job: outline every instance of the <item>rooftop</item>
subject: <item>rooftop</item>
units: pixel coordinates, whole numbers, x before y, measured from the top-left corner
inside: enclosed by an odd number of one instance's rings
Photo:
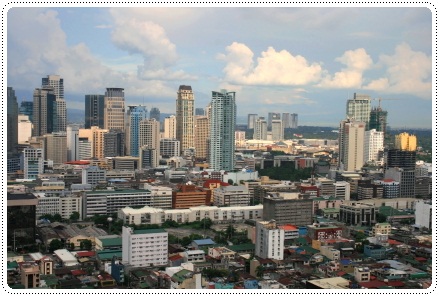
[[[143,229],[139,230],[135,230],[134,229],[133,234],[139,235],[137,234],[145,234],[162,233],[168,233],[163,229]]]

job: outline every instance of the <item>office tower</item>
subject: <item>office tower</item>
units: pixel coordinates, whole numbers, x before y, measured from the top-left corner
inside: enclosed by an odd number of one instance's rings
[[[176,137],[180,142],[181,152],[194,147],[194,95],[191,86],[180,85],[177,95],[176,106]]]
[[[257,120],[256,118],[254,130],[253,139],[258,140],[267,140],[267,122],[264,117],[259,117]]]
[[[291,121],[292,123],[291,128],[296,129],[298,128],[298,114],[294,113],[292,113],[291,116]]]
[[[30,121],[33,122],[33,101],[22,101],[19,110],[19,114],[27,115],[28,116]]]
[[[213,91],[212,93],[210,127],[209,160],[210,167],[216,171],[222,170],[231,171],[234,169],[234,161],[235,141],[234,136],[236,121],[236,111],[235,92],[227,92],[225,89],[220,92]]]
[[[272,126],[272,121],[275,120],[280,120],[281,118],[281,117],[280,113],[269,112],[268,115],[268,119],[267,126],[268,124],[268,129],[271,130]]]
[[[165,118],[164,121],[164,129],[163,138],[169,138],[171,139],[176,138],[176,117],[173,115],[170,116]]]
[[[282,141],[284,137],[284,129],[282,124],[282,120],[272,120],[272,140],[275,141]]]
[[[417,139],[415,135],[410,135],[407,133],[402,133],[400,134],[395,136],[395,149],[406,151],[416,151],[417,147]]]
[[[290,224],[298,226],[310,225],[313,221],[313,216],[314,212],[313,207],[313,200],[304,198],[299,195],[299,193],[289,193],[285,195],[281,195],[282,193],[276,193],[266,197],[263,200],[263,220],[267,221],[274,220],[281,225],[286,224]]]
[[[79,134],[79,125],[77,124],[72,124],[67,126],[67,132],[66,130],[67,138],[67,161],[74,161],[79,160],[78,154]]]
[[[415,179],[416,163],[416,151],[403,150],[397,149],[390,149],[384,154],[386,155],[385,162],[385,172],[384,177],[387,179],[392,179],[399,183],[400,187],[400,197],[415,197],[415,185],[416,177]]]
[[[93,126],[89,129],[79,129],[79,133],[78,137],[81,138],[88,138],[88,140],[91,144],[91,157],[100,159],[105,157],[104,154],[104,135],[110,131],[106,129],[101,129],[97,126]]]
[[[105,93],[104,102],[104,129],[115,129],[124,130],[125,126],[125,107],[124,88],[107,88]]]
[[[33,126],[27,115],[19,114],[18,117],[18,144],[28,144],[29,142],[29,138],[33,137],[32,136],[32,128]]]
[[[44,171],[44,153],[42,148],[38,148],[28,147],[23,150],[23,158],[24,178],[27,179],[37,179],[39,174],[42,174]]]
[[[150,158],[151,162],[150,166],[154,168],[154,167],[158,166],[160,149],[160,123],[154,119],[145,119],[140,122],[139,129],[139,146],[142,151],[139,151],[141,158],[145,156],[145,153],[152,153]]]
[[[204,116],[205,114],[204,109],[202,108],[196,108],[195,111],[195,116]]]
[[[9,157],[17,153],[18,143],[18,105],[17,98],[14,91],[12,87],[7,87],[7,153]]]
[[[159,122],[160,122],[160,112],[159,108],[153,107],[152,109],[151,107],[150,113],[150,117],[148,118],[153,119],[154,119]]]
[[[376,131],[383,132],[385,136],[386,132],[387,122],[387,118],[388,112],[384,110],[381,109],[381,107],[373,107],[370,113],[369,129],[376,129]]]
[[[286,128],[292,128],[292,115],[289,113],[282,113],[282,122],[284,130]]]
[[[258,115],[256,114],[248,114],[248,118],[247,129],[254,129],[255,127],[255,123],[258,117]]]
[[[180,156],[180,144],[178,140],[174,138],[175,139],[169,138],[162,138],[160,141],[160,154],[163,158],[167,158],[176,157]]]
[[[46,153],[45,160],[52,160],[54,165],[58,165],[63,164],[67,161],[67,137],[66,132],[52,132],[54,133],[44,135],[46,143],[45,147],[46,149]]]
[[[50,133],[54,132],[54,126],[56,119],[56,97],[53,91],[53,88],[49,87],[50,88],[35,88],[33,95],[33,123],[34,127],[33,132],[33,136],[41,136]]]
[[[125,154],[125,134],[123,131],[119,130],[110,130],[109,132],[104,134],[104,157],[111,157],[124,156]]]
[[[371,109],[371,101],[370,96],[361,94],[354,93],[353,99],[348,99],[346,107],[346,114],[348,118],[352,118],[356,120],[365,124],[365,130],[369,130],[369,124]]]
[[[382,163],[383,159],[384,143],[384,133],[375,129],[370,130],[365,132],[364,147],[364,156],[363,160],[365,163],[370,162],[378,163]]]
[[[126,138],[129,139],[129,145],[126,147],[129,148],[129,155],[137,157],[139,154],[139,127],[141,121],[147,119],[148,113],[146,106],[128,106],[128,112],[129,130],[124,132],[129,133],[129,137]]]
[[[55,103],[56,107],[54,109],[56,116],[54,120],[54,127],[53,132],[65,132],[66,130],[67,117],[66,108],[66,102],[64,96],[64,88],[63,79],[58,75],[49,75],[42,79],[42,88],[48,87],[52,87],[56,98]]]
[[[410,151],[395,149],[390,149],[385,152],[386,157],[385,162],[385,168],[397,167],[400,168],[411,170],[415,170],[416,166],[416,151]]]
[[[78,140],[78,160],[82,160],[91,159],[92,157],[92,141],[90,141],[88,137],[79,137]]]
[[[347,119],[340,122],[339,137],[339,168],[345,171],[352,171],[359,170],[363,167],[364,163],[364,141],[365,123],[361,122],[351,119]]]
[[[209,120],[207,116],[195,116],[195,125],[194,129],[195,135],[195,148],[196,158],[201,160],[206,160],[208,156],[208,151],[209,129]]]
[[[284,251],[285,230],[277,226],[275,219],[269,221],[260,221],[256,222],[256,234],[255,251],[255,255],[263,259],[267,259],[284,260]]]
[[[94,94],[90,94],[85,96],[85,126],[83,126],[87,129],[92,127],[90,126],[97,126],[100,128],[104,128],[104,95]]]

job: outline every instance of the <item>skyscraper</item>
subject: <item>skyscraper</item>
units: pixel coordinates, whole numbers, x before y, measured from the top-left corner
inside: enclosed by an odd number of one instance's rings
[[[173,115],[170,116],[165,118],[164,121],[164,129],[163,138],[167,138],[172,139],[176,138],[176,117]]]
[[[177,93],[176,108],[176,137],[180,142],[180,147],[182,152],[190,148],[194,148],[194,95],[191,86],[180,85],[179,89]]]
[[[79,125],[75,124],[73,124],[67,126],[67,133],[66,131],[67,137],[67,161],[74,161],[79,160],[79,154],[78,156],[79,150]]]
[[[346,171],[352,171],[359,170],[363,167],[364,163],[364,141],[365,123],[349,119],[340,122],[339,137],[339,167]]]
[[[10,156],[17,153],[18,139],[18,105],[17,98],[14,91],[12,87],[7,87],[7,152],[8,156]]]
[[[129,137],[129,147],[130,149],[129,154],[136,157],[139,156],[139,128],[141,120],[147,119],[148,112],[146,106],[128,106],[128,110],[129,130]]]
[[[264,117],[259,117],[257,120],[256,118],[254,130],[253,139],[258,140],[267,140],[267,122]]]
[[[385,136],[386,132],[387,122],[387,118],[388,112],[384,110],[381,109],[381,107],[373,107],[370,114],[369,129],[376,129],[376,131],[383,132]]]
[[[33,136],[41,136],[50,133],[54,132],[54,123],[56,120],[56,103],[55,105],[56,97],[51,86],[44,88],[35,88],[33,95],[33,121],[34,127],[33,132]]]
[[[33,101],[22,101],[19,109],[19,113],[22,114],[27,115],[30,121],[33,122]]]
[[[66,130],[67,119],[66,106],[66,102],[64,98],[64,88],[63,79],[58,75],[49,75],[42,79],[42,88],[49,87],[53,88],[53,92],[56,98],[55,103],[56,107],[54,108],[54,112],[56,112],[56,116],[54,120],[54,127],[53,132],[65,132]]]
[[[382,131],[378,131],[374,129],[365,132],[364,149],[364,159],[363,159],[365,163],[371,161],[382,165],[383,158],[384,144],[384,134]]]
[[[275,141],[282,141],[284,137],[284,129],[282,124],[282,120],[272,120],[272,140]]]
[[[112,130],[107,133],[104,134],[104,157],[111,157],[124,156],[125,154],[125,134],[123,131],[119,130]]]
[[[158,166],[160,149],[160,123],[154,119],[145,119],[140,122],[139,129],[139,152],[141,160],[142,167],[145,167],[145,155],[147,155],[150,163],[146,166],[154,167]]]
[[[44,135],[46,143],[45,142],[46,153],[46,157],[45,155],[46,160],[53,160],[54,165],[58,165],[63,164],[67,161],[67,136],[65,132],[52,132],[54,133]]]
[[[291,128],[296,129],[298,128],[298,114],[294,113],[292,113],[291,115],[290,113],[292,123]]]
[[[282,113],[282,122],[284,130],[286,128],[292,128],[292,115],[289,113]]]
[[[91,128],[91,126],[97,126],[100,128],[104,128],[104,95],[92,94],[88,94],[90,95],[85,95],[85,129]]]
[[[399,150],[410,151],[416,151],[417,147],[417,139],[415,135],[410,135],[407,133],[402,133],[395,136],[395,148]]]
[[[280,113],[270,112],[268,114],[268,120],[267,125],[268,123],[268,129],[271,130],[272,126],[272,121],[275,120],[280,120],[281,118],[281,117]]]
[[[348,99],[346,107],[346,114],[348,118],[352,118],[358,121],[365,123],[365,130],[369,130],[369,126],[371,107],[371,101],[370,96],[362,94],[358,94],[354,93],[353,99]]]
[[[230,171],[234,169],[235,132],[236,118],[236,111],[235,92],[227,92],[225,89],[220,92],[213,91],[212,93],[210,127],[210,145],[209,149],[210,155],[209,159],[210,167],[211,168],[217,171],[221,170]]]
[[[160,122],[160,112],[159,108],[155,107],[152,107],[150,111],[150,117],[148,118],[152,119],[156,119],[156,121]]]
[[[124,88],[107,88],[104,99],[104,128],[109,130],[112,129],[124,130],[125,126],[125,105]]]
[[[42,174],[44,171],[44,153],[42,148],[38,148],[28,147],[23,150],[23,158],[24,178],[27,179],[36,179],[38,178],[38,174]]]
[[[248,118],[247,129],[254,129],[255,127],[255,123],[258,117],[258,115],[256,114],[248,114]]]
[[[195,116],[195,141],[194,139],[195,144],[195,148],[196,158],[205,160],[208,156],[208,151],[209,129],[209,120],[207,116]]]

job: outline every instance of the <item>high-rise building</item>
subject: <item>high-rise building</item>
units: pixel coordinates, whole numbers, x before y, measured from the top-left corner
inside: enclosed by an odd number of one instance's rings
[[[220,92],[213,91],[212,93],[210,126],[209,163],[211,168],[217,171],[221,170],[230,171],[234,169],[235,132],[236,118],[236,111],[235,92],[227,92],[225,89]]]
[[[125,105],[124,88],[107,88],[105,93],[104,102],[104,128],[109,130],[112,129],[124,130],[125,126]]]
[[[399,150],[410,151],[416,151],[417,147],[417,139],[415,135],[410,135],[407,133],[402,133],[400,134],[395,136],[395,148]]]
[[[416,151],[412,151],[395,149],[389,149],[386,154],[385,163],[385,172],[384,177],[387,179],[392,179],[399,183],[400,187],[400,197],[415,197],[415,184],[416,179],[415,175],[416,167]]]
[[[129,130],[129,148],[130,150],[129,155],[137,157],[139,155],[139,127],[141,121],[147,119],[147,114],[148,112],[146,106],[128,106],[128,110]]]
[[[104,134],[104,157],[111,157],[124,156],[125,154],[125,134],[123,131],[119,130],[110,130],[109,132]]]
[[[79,129],[79,133],[78,136],[80,138],[88,138],[88,140],[91,144],[91,157],[100,159],[105,157],[104,151],[105,151],[104,135],[110,131],[106,129],[101,129],[97,126],[93,126],[89,129]],[[85,148],[87,147],[83,145],[84,149]],[[84,142],[84,140],[82,144],[86,143]]]
[[[296,129],[298,128],[298,114],[294,113],[292,113],[291,116],[292,125],[291,128]]]
[[[29,138],[33,137],[32,136],[32,128],[33,126],[27,115],[22,114],[18,114],[18,144],[28,144],[29,142]]]
[[[281,120],[281,117],[280,113],[270,112],[268,114],[268,120],[267,125],[268,123],[268,129],[271,130],[272,126],[272,121],[275,120]]]
[[[384,132],[373,129],[370,130],[365,132],[364,147],[364,158],[363,160],[365,163],[368,162],[382,163],[383,159],[384,143]]]
[[[27,115],[28,116],[30,121],[33,122],[33,101],[22,101],[19,110],[19,114]]]
[[[267,140],[267,122],[264,117],[260,117],[255,121],[254,130],[253,139],[258,140]]]
[[[79,125],[75,124],[72,124],[67,126],[67,130],[66,135],[67,133],[67,161],[74,161],[79,160],[79,154],[78,156],[79,149],[78,144],[79,146]]]
[[[195,111],[195,116],[204,116],[205,114],[204,109],[202,108],[196,108]]]
[[[268,221],[260,221],[256,222],[256,234],[255,251],[255,255],[261,258],[266,259],[270,259],[283,260],[284,256],[284,251],[285,230],[277,226],[275,219]]]
[[[272,120],[272,140],[275,141],[282,141],[284,138],[284,129],[282,124],[282,120]]]
[[[85,126],[83,126],[87,129],[92,127],[90,126],[97,126],[100,128],[104,128],[104,95],[94,94],[90,94],[85,96]]]
[[[175,139],[167,138],[162,138],[160,141],[160,155],[165,158],[175,157],[180,156],[180,144],[178,140],[174,138]]]
[[[23,158],[24,178],[27,179],[37,179],[39,174],[42,174],[44,171],[44,153],[42,148],[38,148],[28,147],[23,150]]]
[[[150,119],[154,119],[159,122],[160,122],[160,112],[159,108],[155,107],[152,107],[150,111]]]
[[[359,170],[363,167],[364,163],[364,141],[365,123],[357,121],[351,119],[347,119],[340,122],[339,136],[339,167],[346,171],[352,171]]]
[[[284,130],[286,128],[292,128],[292,114],[288,113],[282,113],[282,122]]]
[[[354,93],[353,99],[348,99],[346,107],[346,117],[355,119],[355,121],[363,122],[365,125],[365,130],[368,130],[371,110],[371,99],[369,95],[359,94]]]
[[[48,76],[42,79],[42,88],[49,87],[53,88],[53,92],[56,98],[55,101],[55,105],[54,112],[56,112],[56,116],[54,119],[54,127],[53,132],[65,132],[66,130],[67,121],[66,102],[64,96],[64,88],[63,79],[58,75],[46,75]]]
[[[83,160],[90,159],[93,157],[92,154],[92,141],[87,137],[78,137],[78,160]]]
[[[313,221],[313,214],[314,212],[312,199],[304,198],[298,193],[274,193],[268,196],[263,199],[263,220],[267,221],[274,220],[279,224],[290,224],[298,226],[310,225]]]
[[[182,152],[190,148],[194,148],[194,94],[191,87],[192,86],[180,85],[179,89],[177,93],[176,108],[176,137],[180,142],[180,147]]]
[[[255,127],[255,123],[258,117],[258,115],[256,114],[248,114],[247,130],[248,129],[254,129]]]
[[[208,151],[209,129],[209,120],[207,116],[195,116],[195,125],[194,129],[195,135],[195,148],[196,158],[199,159],[207,159],[208,155]]]
[[[36,136],[41,136],[50,133],[54,132],[54,127],[56,120],[56,97],[51,86],[45,88],[35,88],[33,95],[33,126],[34,124],[33,135]]]
[[[386,151],[385,156],[385,168],[397,167],[400,168],[411,170],[415,170],[416,166],[416,151],[410,151],[395,149],[390,149]]]
[[[7,87],[7,149],[8,157],[17,153],[18,143],[18,105],[17,98],[14,91],[12,87]]]
[[[145,119],[140,122],[139,129],[139,146],[142,151],[141,156],[145,157],[145,151],[150,150],[153,154],[151,159],[153,160],[151,167],[155,167],[158,166],[159,157],[160,149],[160,123],[154,119]]]
[[[387,118],[388,112],[384,110],[381,109],[381,107],[373,107],[370,113],[369,129],[376,129],[376,131],[383,132],[385,136],[386,133],[387,123]]]
[[[45,160],[52,160],[54,165],[58,165],[63,164],[67,161],[67,136],[65,132],[52,132],[54,133],[44,135],[46,143],[45,145],[46,151]]]
[[[173,115],[170,116],[165,118],[164,121],[164,129],[163,138],[172,138],[170,139],[176,138],[176,117]]]

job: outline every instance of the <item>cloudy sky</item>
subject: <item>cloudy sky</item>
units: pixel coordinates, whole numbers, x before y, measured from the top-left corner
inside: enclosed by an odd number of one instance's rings
[[[84,109],[84,95],[94,93],[104,94],[106,87],[124,87],[127,104],[146,104],[148,108],[157,107],[164,113],[174,113],[176,95],[179,85],[191,85],[195,93],[195,107],[203,108],[208,105],[212,91],[223,89],[236,92],[239,121],[243,123],[247,113],[256,113],[264,117],[269,112],[299,113],[299,125],[315,125],[336,126],[345,116],[346,100],[355,93],[368,94],[375,99],[382,98],[381,106],[389,112],[389,125],[393,127],[411,127],[432,128],[432,12],[426,7],[338,8],[334,7],[318,8],[271,8],[267,7],[227,8],[89,8],[85,7],[55,8],[36,8],[14,7],[7,12],[7,84],[15,89],[19,100],[31,100],[33,89],[41,86],[41,78],[49,74],[57,74],[63,77],[68,108]],[[379,105],[376,99],[372,105]]]

